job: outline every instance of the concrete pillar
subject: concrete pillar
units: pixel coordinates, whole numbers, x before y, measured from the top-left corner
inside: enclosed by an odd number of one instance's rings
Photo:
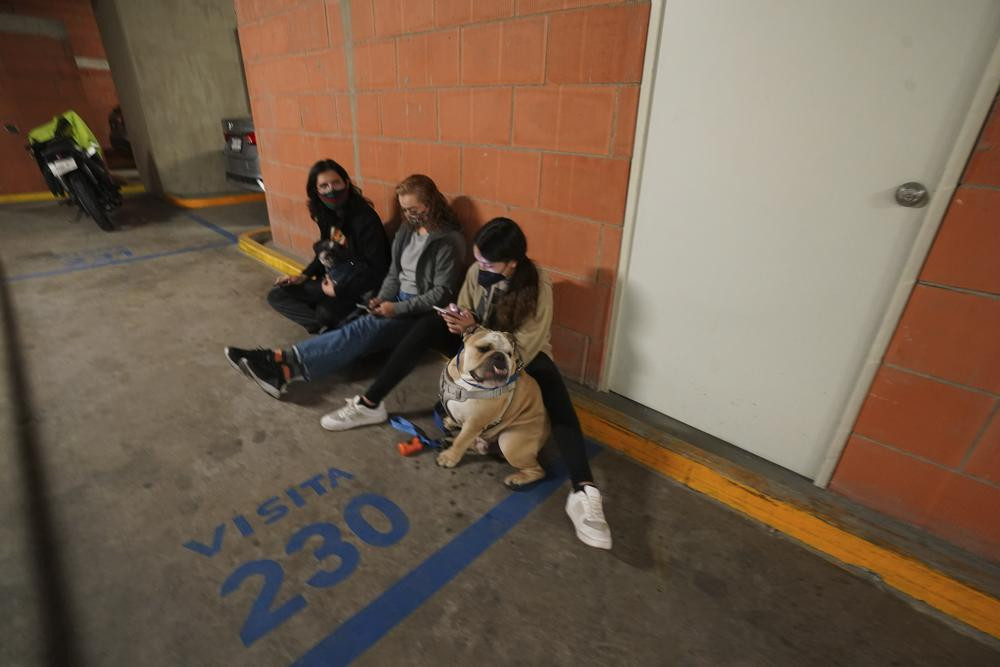
[[[250,116],[236,32],[236,20],[232,0],[93,0],[93,7],[102,36],[140,175],[148,190],[183,196],[214,194],[233,190],[226,182],[222,152],[222,118]]]

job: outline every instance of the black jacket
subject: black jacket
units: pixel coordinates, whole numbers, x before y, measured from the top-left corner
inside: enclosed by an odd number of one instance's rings
[[[320,232],[320,241],[330,240],[332,231],[338,229],[347,243],[337,244],[334,251],[339,273],[344,273],[344,263],[351,267],[347,277],[341,277],[336,286],[337,297],[357,299],[369,291],[378,289],[387,272],[389,264],[389,242],[380,218],[374,209],[353,192],[342,212],[336,212],[321,205],[315,220]],[[303,275],[320,279],[326,272],[326,267],[320,262],[318,254],[303,271]]]

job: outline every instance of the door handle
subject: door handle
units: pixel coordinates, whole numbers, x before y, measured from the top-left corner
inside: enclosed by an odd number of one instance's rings
[[[925,205],[929,198],[927,188],[919,182],[908,182],[899,186],[895,192],[895,199],[900,206],[909,207],[921,207]]]

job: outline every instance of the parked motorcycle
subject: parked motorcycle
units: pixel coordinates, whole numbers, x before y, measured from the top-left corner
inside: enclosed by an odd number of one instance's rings
[[[94,220],[101,229],[110,232],[116,228],[110,216],[122,203],[120,188],[113,180],[103,160],[99,145],[93,134],[80,117],[74,111],[67,111],[45,124],[35,128],[28,133],[29,144],[25,147],[34,157],[49,188],[55,196],[66,199]]]

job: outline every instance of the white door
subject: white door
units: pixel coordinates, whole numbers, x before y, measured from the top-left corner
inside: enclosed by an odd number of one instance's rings
[[[1000,33],[1000,0],[669,0],[665,5],[644,157],[631,250],[617,317],[608,388],[806,476],[814,478],[926,211],[897,205],[893,192],[903,182],[918,181],[933,193]]]

